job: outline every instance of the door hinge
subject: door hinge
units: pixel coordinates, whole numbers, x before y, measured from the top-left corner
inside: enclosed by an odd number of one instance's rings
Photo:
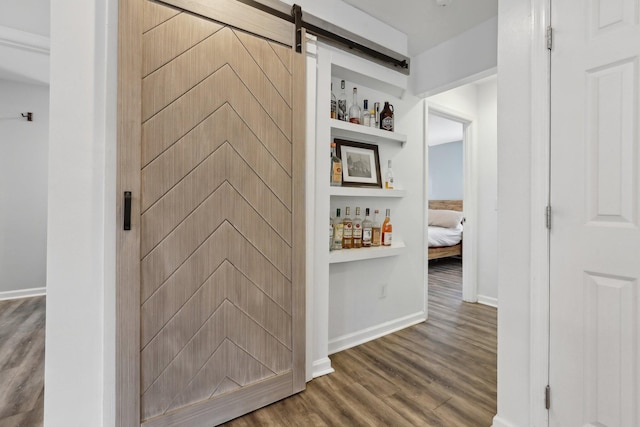
[[[548,411],[550,408],[550,387],[548,384],[545,389],[545,407]]]
[[[546,228],[549,230],[551,230],[551,206],[547,204],[545,212],[546,220]]]
[[[551,26],[547,26],[546,33],[546,40],[547,48],[548,50],[552,50],[553,36],[553,30]]]

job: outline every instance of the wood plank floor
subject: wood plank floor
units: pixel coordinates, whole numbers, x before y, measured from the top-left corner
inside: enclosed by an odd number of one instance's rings
[[[430,263],[429,318],[426,322],[331,356],[335,373],[312,380],[304,392],[227,423],[230,427],[263,426],[444,426],[451,427],[490,426],[496,411],[496,341],[497,311],[493,308],[477,304],[470,304],[461,302],[461,260],[443,259]]]
[[[430,264],[429,319],[424,323],[331,356],[335,373],[312,380],[304,392],[227,423],[230,427],[259,426],[443,426],[450,427],[490,426],[496,409],[496,310],[490,307],[461,302],[461,264],[459,260],[445,259]],[[34,427],[43,425],[43,388],[45,297],[0,301],[0,427]]]
[[[45,296],[39,297],[0,301],[0,427],[35,427],[43,425],[44,361],[45,331]]]

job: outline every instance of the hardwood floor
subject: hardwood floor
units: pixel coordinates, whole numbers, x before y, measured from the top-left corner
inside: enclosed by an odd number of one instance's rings
[[[278,426],[440,426],[452,427],[490,426],[496,409],[496,310],[490,307],[461,302],[461,262],[454,259],[443,259],[430,263],[429,318],[426,322],[331,356],[335,373],[311,381],[304,392],[224,424],[231,427]],[[37,297],[19,300],[0,301],[0,427],[33,427],[43,425],[43,388],[45,297]]]
[[[45,329],[45,296],[39,297],[0,301],[0,427],[31,427],[42,426],[43,422],[44,363]]]
[[[430,263],[429,318],[426,322],[331,356],[335,373],[312,380],[304,392],[225,424],[230,427],[265,426],[441,426],[451,427],[490,426],[496,411],[496,341],[497,311],[493,308],[477,304],[470,304],[461,302],[461,261],[454,259],[444,259]]]

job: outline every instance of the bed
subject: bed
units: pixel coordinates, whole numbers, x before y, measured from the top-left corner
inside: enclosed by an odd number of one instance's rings
[[[462,223],[465,221],[462,215],[463,207],[463,200],[430,200],[429,203],[430,214],[428,231],[429,237],[428,260],[438,259],[448,257],[462,255]],[[449,211],[455,211],[461,213],[458,215]],[[433,212],[435,211],[444,211],[442,212]]]

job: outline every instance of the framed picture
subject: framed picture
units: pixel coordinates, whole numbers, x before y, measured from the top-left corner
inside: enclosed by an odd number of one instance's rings
[[[342,186],[367,187],[382,187],[379,157],[377,145],[361,143],[357,142],[339,139],[334,139],[336,146],[338,157],[342,160],[343,180]]]

